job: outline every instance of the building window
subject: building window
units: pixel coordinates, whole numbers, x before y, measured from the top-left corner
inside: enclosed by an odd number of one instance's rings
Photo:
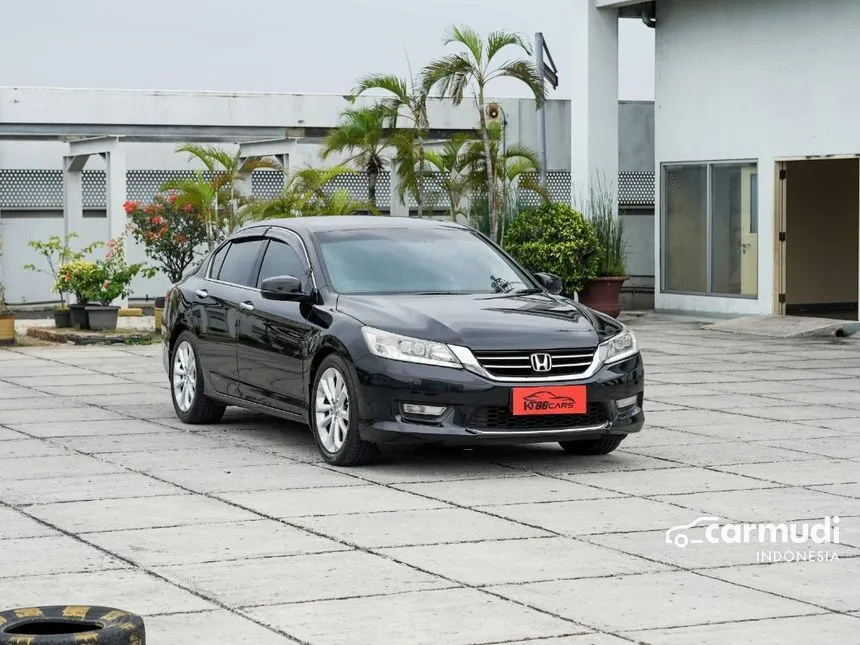
[[[758,277],[758,208],[757,165],[741,162],[663,166],[663,290],[667,292],[748,297],[757,297]]]

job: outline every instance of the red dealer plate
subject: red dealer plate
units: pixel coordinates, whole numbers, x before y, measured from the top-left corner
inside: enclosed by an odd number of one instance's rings
[[[512,388],[512,413],[517,416],[559,414],[583,414],[587,412],[586,393],[586,386],[582,385],[548,387],[544,386]]]

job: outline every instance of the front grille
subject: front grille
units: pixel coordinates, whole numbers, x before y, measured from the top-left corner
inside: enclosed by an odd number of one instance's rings
[[[486,407],[478,409],[469,421],[466,427],[476,430],[508,431],[564,429],[604,424],[608,419],[604,405],[593,403],[588,405],[586,414],[564,415],[550,415],[516,416],[512,414],[508,408],[503,406],[491,407]]]
[[[596,347],[586,348],[547,350],[474,351],[473,354],[482,367],[490,374],[495,377],[516,379],[526,377],[533,378],[563,376],[569,376],[573,377],[583,374],[588,369],[592,362]],[[532,368],[532,354],[548,354],[551,362],[551,368],[547,371],[537,371]]]

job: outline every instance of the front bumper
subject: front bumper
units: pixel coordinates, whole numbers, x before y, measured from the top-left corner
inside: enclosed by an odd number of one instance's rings
[[[512,389],[518,384],[500,383],[466,370],[399,362],[368,355],[354,363],[360,392],[359,405],[362,439],[377,443],[501,444],[560,441],[595,438],[610,434],[627,434],[640,431],[643,425],[644,366],[640,353],[631,358],[602,368],[588,379],[546,383],[550,387],[569,385],[586,385],[588,412],[576,415],[515,416],[511,413]],[[405,413],[401,406],[406,403],[446,407],[441,417],[429,419]],[[635,398],[635,402],[620,409],[618,401]],[[529,382],[520,385],[531,387],[545,384]]]

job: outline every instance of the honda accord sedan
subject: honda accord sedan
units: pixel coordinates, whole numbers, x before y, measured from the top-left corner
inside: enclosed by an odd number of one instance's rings
[[[239,406],[309,425],[323,459],[332,465],[351,466],[372,462],[382,445],[396,443],[475,445],[556,442],[569,454],[601,455],[615,450],[627,434],[639,431],[643,424],[644,364],[633,332],[615,320],[562,295],[561,279],[549,273],[530,273],[490,240],[468,227],[429,220],[372,216],[326,216],[260,221],[234,232],[166,294],[163,318],[163,359],[177,416],[189,425],[219,422],[227,405]]]

